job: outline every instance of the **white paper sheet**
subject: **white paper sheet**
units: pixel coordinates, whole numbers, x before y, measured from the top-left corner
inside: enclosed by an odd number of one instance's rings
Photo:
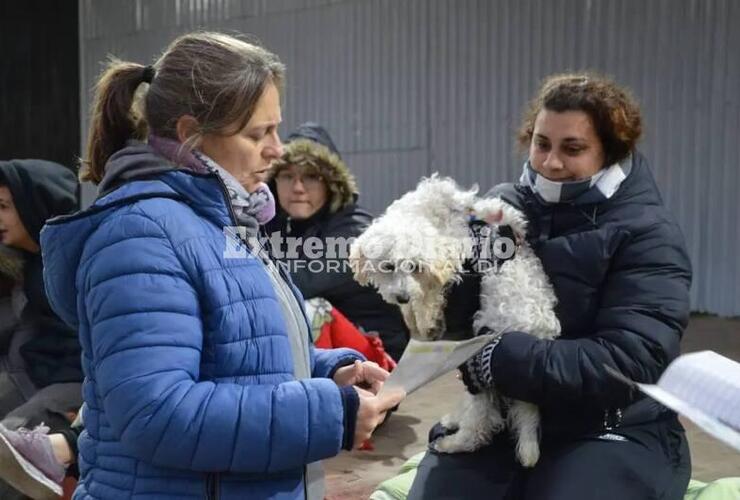
[[[712,351],[701,351],[680,356],[671,363],[656,385],[636,383],[625,378],[608,367],[607,371],[617,378],[637,387],[643,392],[665,406],[688,418],[709,434],[740,451],[740,364]]]
[[[392,389],[400,387],[406,391],[407,395],[435,379],[459,366],[479,351],[495,337],[492,335],[484,335],[465,341],[420,341],[412,339],[407,346],[400,360],[381,390],[381,394]]]
[[[638,387],[646,394],[667,407],[686,417],[710,435],[740,451],[740,432],[733,429],[716,418],[709,415],[665,391],[656,385],[637,384]]]

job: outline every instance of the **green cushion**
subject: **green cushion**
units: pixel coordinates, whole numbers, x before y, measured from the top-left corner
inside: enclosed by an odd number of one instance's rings
[[[408,459],[401,467],[400,474],[381,483],[376,490],[369,498],[369,500],[405,500],[411,487],[415,477],[417,467],[426,453],[423,451]]]
[[[730,477],[716,480],[709,483],[705,483],[694,480],[690,481],[684,500],[735,500],[740,499],[740,477]]]

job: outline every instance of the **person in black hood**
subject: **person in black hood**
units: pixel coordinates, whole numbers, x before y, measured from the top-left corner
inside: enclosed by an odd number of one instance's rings
[[[78,182],[73,172],[61,165],[43,160],[0,160],[0,235],[5,263],[2,270],[16,283],[11,293],[10,308],[4,311],[13,316],[10,329],[5,332],[7,343],[0,359],[0,439],[0,462],[4,464],[1,479],[29,476],[17,454],[25,455],[38,440],[29,439],[19,447],[13,436],[31,436],[23,428],[37,427],[33,432],[42,434],[51,430],[73,445],[70,449],[75,450],[76,433],[70,429],[70,420],[82,405],[81,383],[83,378],[81,364],[81,349],[76,330],[70,328],[52,311],[45,292],[43,277],[43,264],[40,249],[40,233],[44,224],[54,217],[69,214],[78,208]],[[26,498],[19,491],[4,482],[0,482],[0,499]],[[56,492],[41,484],[42,496],[31,494],[37,499]],[[57,477],[63,477],[63,466],[56,464]],[[26,493],[39,491],[37,486],[29,491],[21,489]]]
[[[23,259],[21,251],[0,244],[0,353],[6,354],[9,344],[18,322],[16,311],[21,306],[23,266]],[[0,373],[4,370],[0,367]]]
[[[265,226],[268,236],[278,232],[281,237],[301,238],[304,244],[311,238],[318,238],[327,253],[315,258],[307,256],[303,245],[298,245],[293,256],[288,246],[273,249],[280,253],[275,256],[290,262],[288,269],[294,282],[307,300],[317,297],[326,299],[353,323],[366,332],[378,332],[386,350],[395,360],[399,359],[408,341],[408,332],[398,307],[385,303],[375,289],[360,286],[353,278],[346,256],[337,254],[337,258],[330,257],[332,237],[341,243],[335,248],[340,252],[349,248],[345,243],[363,232],[372,221],[372,215],[358,204],[358,191],[355,179],[342,159],[331,137],[323,127],[313,122],[305,122],[287,137],[281,160],[275,163],[270,173],[269,185],[278,202],[276,217]]]

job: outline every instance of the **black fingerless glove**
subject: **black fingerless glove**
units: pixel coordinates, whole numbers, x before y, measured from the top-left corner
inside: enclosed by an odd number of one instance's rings
[[[462,379],[468,391],[472,394],[476,394],[486,389],[493,387],[492,360],[493,352],[502,337],[498,336],[489,343],[480,351],[459,367],[462,374]]]

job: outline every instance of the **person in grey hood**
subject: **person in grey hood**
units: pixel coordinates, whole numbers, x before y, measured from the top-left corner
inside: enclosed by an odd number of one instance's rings
[[[331,239],[347,239],[359,236],[372,222],[373,216],[358,203],[358,189],[355,180],[327,131],[317,123],[307,122],[302,124],[287,137],[282,158],[273,165],[268,183],[277,199],[277,216],[266,225],[268,236],[278,233],[286,244],[279,250],[289,273],[306,300],[319,297],[327,300],[357,326],[366,332],[376,332],[380,337],[387,353],[396,360],[400,359],[410,336],[398,307],[384,302],[375,289],[361,286],[353,278],[351,269],[345,265],[348,256],[337,255],[335,260],[325,252],[317,258],[310,258],[304,253],[302,245],[297,247],[297,255],[288,256],[290,246],[284,238],[300,238],[303,243],[310,238],[318,238],[324,245],[324,250],[332,249]],[[349,249],[347,244],[338,248]]]

